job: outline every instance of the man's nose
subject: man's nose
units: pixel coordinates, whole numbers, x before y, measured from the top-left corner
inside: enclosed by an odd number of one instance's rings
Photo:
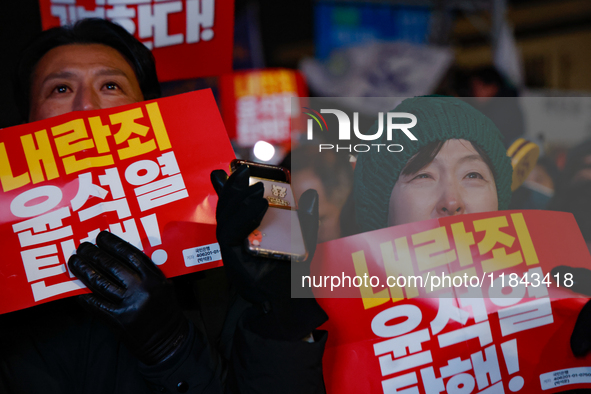
[[[75,99],[73,104],[73,111],[85,111],[97,109],[100,109],[100,103],[97,95],[91,87],[81,87],[76,93]]]
[[[449,182],[442,186],[442,189],[440,197],[436,207],[437,213],[439,217],[447,216],[451,216],[465,213],[465,204],[463,200],[459,185],[453,182]]]

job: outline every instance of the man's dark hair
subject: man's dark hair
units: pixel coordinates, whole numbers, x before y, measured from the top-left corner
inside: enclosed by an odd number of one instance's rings
[[[30,93],[32,76],[37,64],[44,55],[52,49],[60,46],[72,44],[101,44],[114,48],[129,62],[134,71],[145,100],[157,98],[161,96],[160,86],[157,77],[154,58],[150,50],[126,31],[123,27],[103,19],[91,18],[82,20],[73,25],[53,28],[42,32],[24,51],[19,62],[17,71],[15,92],[18,107],[23,119],[28,119],[30,106]]]
[[[511,84],[507,78],[496,69],[496,67],[490,65],[488,66],[484,66],[473,69],[470,73],[470,80],[479,80],[487,85],[494,85],[498,87],[498,91],[495,97],[518,97],[518,90]]]

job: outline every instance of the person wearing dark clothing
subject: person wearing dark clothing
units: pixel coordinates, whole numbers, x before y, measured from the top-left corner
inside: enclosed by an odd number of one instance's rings
[[[341,228],[345,225],[340,220],[345,202],[352,189],[353,171],[349,158],[349,153],[339,154],[331,151],[318,154],[318,149],[310,145],[305,145],[296,148],[289,153],[280,165],[290,169],[292,187],[297,196],[309,188],[316,190],[319,195],[319,212],[320,222],[318,239],[319,243],[342,237]]]
[[[106,231],[97,235],[97,244],[83,243],[68,262],[71,271],[93,292],[73,299],[61,300],[0,316],[0,393],[137,393],[152,392],[223,393],[277,392],[288,393],[324,393],[321,361],[327,333],[314,330],[328,318],[314,299],[290,299],[289,264],[247,255],[242,248],[243,241],[259,224],[268,206],[260,185],[248,185],[248,168],[241,168],[228,178],[223,171],[212,172],[212,181],[219,198],[216,214],[218,239],[224,263],[224,268],[168,280],[147,256],[126,242]],[[35,121],[77,110],[108,108],[159,97],[160,92],[152,54],[122,28],[104,20],[83,20],[72,27],[50,29],[43,33],[24,53],[17,79],[20,107],[24,119]],[[315,247],[318,225],[317,193],[310,191],[301,200],[298,215],[307,235],[305,239],[311,258]]]
[[[549,205],[548,209],[553,210],[569,212],[573,214],[578,224],[582,234],[591,251],[591,140],[588,139],[580,143],[568,152],[565,165],[558,178],[554,195]]]
[[[466,101],[472,105],[493,121],[503,136],[503,143],[506,149],[516,140],[524,135],[525,129],[525,125],[524,116],[518,99],[519,93],[517,89],[493,66],[484,66],[465,72],[461,72],[461,76],[456,83],[455,90],[459,96],[466,97]]]

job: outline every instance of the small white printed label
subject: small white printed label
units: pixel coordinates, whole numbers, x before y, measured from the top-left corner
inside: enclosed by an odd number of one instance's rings
[[[185,265],[189,267],[212,262],[221,260],[221,254],[218,242],[211,244],[187,249],[183,250],[183,254]]]
[[[546,390],[567,385],[576,384],[591,383],[591,367],[580,367],[574,368],[564,369],[546,373],[540,375],[540,379],[542,390]]]

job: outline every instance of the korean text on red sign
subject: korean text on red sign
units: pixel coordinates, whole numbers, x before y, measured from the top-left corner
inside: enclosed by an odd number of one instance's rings
[[[174,276],[222,265],[215,237],[215,209],[217,197],[209,182],[209,174],[213,169],[226,168],[234,156],[212,94],[209,90],[98,111],[76,112],[37,122],[2,130],[0,137],[0,182],[2,189],[0,209],[0,231],[4,256],[0,272],[0,313],[18,309],[88,291],[68,270],[67,260],[81,242],[93,242],[100,231],[108,230],[123,238],[148,254],[167,276]]]
[[[569,213],[542,211],[500,211],[438,219],[387,228],[320,244],[315,255],[311,271],[313,289],[317,297],[342,297],[318,299],[330,318],[323,328],[330,332],[323,362],[327,391],[381,393],[509,393],[558,392],[570,389],[591,387],[591,356],[576,359],[571,353],[569,340],[577,315],[587,299],[556,284],[550,268],[567,262],[573,267],[591,266],[591,257],[574,218]],[[346,284],[331,287],[332,277],[337,277]],[[357,284],[348,285],[348,277],[359,279]],[[328,278],[328,287],[318,278]],[[438,278],[436,286],[431,286],[433,278]]]

